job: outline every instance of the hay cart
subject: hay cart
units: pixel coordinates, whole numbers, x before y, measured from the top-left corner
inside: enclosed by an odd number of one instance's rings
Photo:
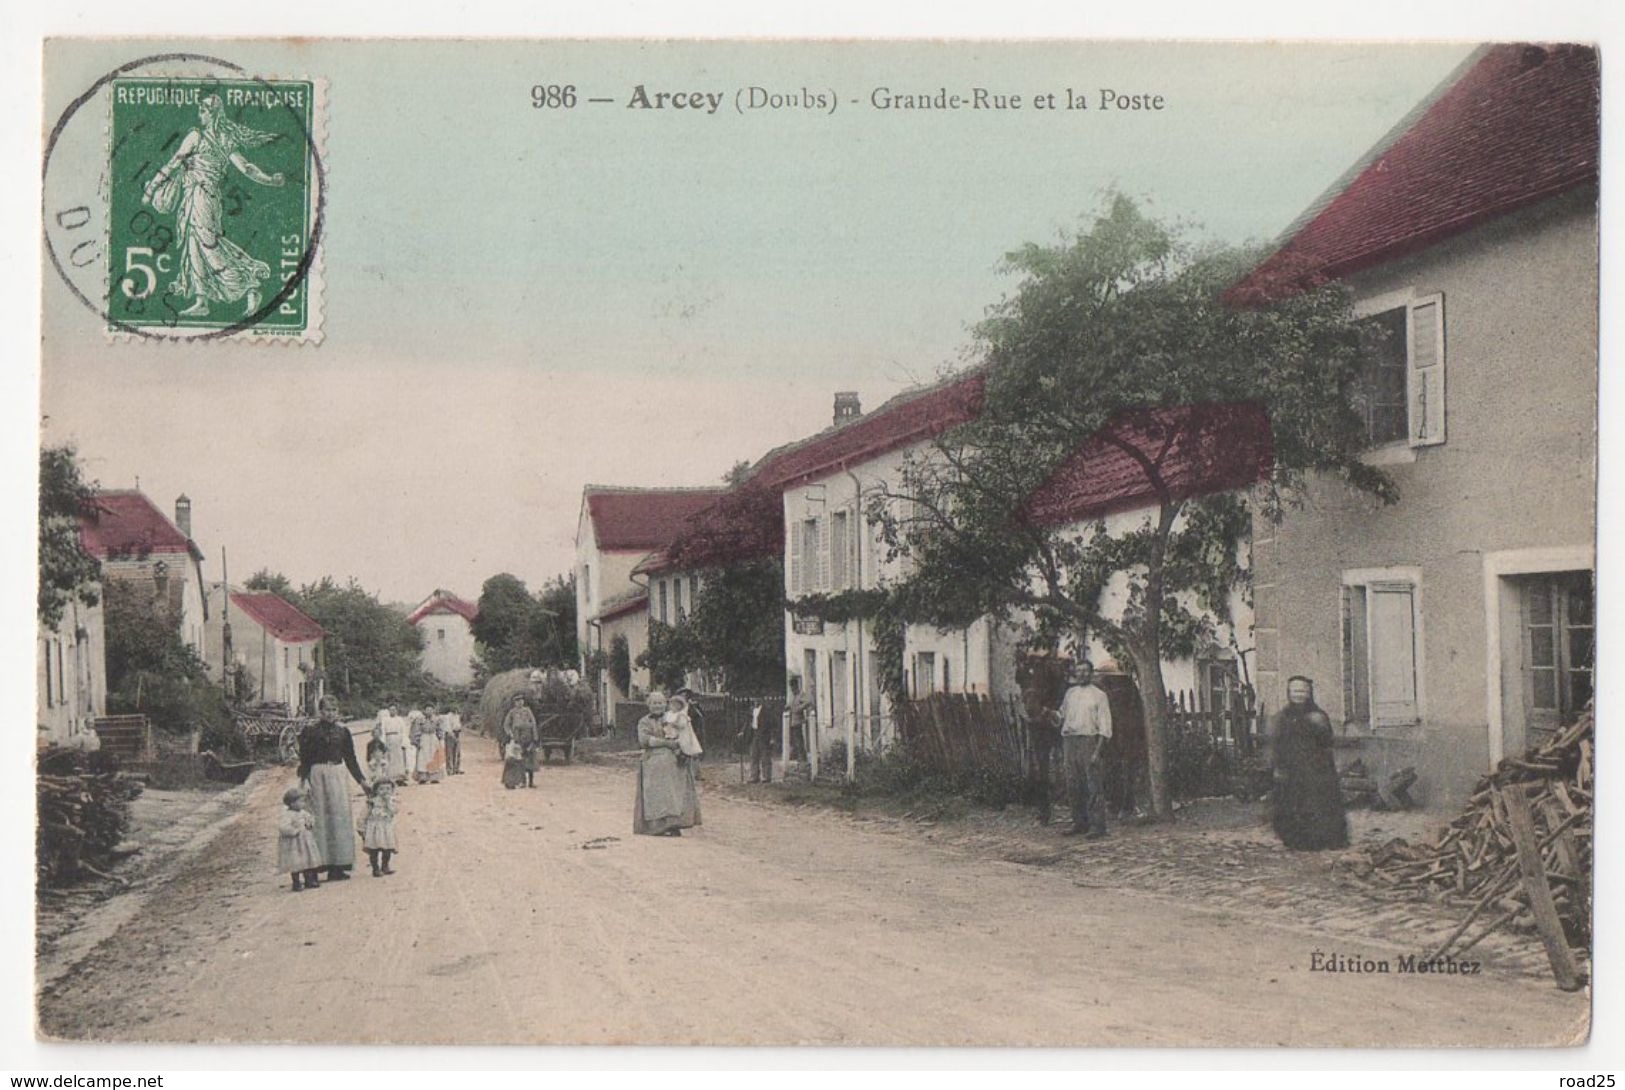
[[[540,748],[544,762],[557,752],[567,765],[573,760],[576,742],[591,730],[594,706],[590,689],[580,685],[570,686],[555,672],[538,685],[528,682],[529,670],[515,669],[495,676],[487,683],[481,695],[477,727],[490,738],[499,739],[508,712],[517,702],[523,702],[531,709],[537,724]]]
[[[285,706],[273,706],[237,713],[234,717],[237,725],[247,740],[252,754],[258,755],[274,752],[278,761],[283,764],[295,764],[298,760],[298,738],[301,731],[314,720],[308,717],[291,716]]]

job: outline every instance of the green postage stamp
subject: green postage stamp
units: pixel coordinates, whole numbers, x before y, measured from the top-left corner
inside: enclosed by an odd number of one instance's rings
[[[319,339],[320,307],[316,244],[320,228],[320,168],[317,139],[321,86],[314,81],[160,76],[113,80],[109,134],[106,314],[112,332],[193,336],[210,332],[307,341]]]

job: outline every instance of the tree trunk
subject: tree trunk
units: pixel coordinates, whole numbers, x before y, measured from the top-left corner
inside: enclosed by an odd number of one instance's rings
[[[1145,721],[1147,766],[1152,816],[1160,820],[1169,819],[1173,816],[1172,799],[1167,778],[1167,741],[1170,735],[1168,705],[1160,655],[1155,647],[1149,649],[1136,645],[1129,650],[1134,659],[1140,699]]]
[[[1162,669],[1160,624],[1164,591],[1164,569],[1168,541],[1181,504],[1165,499],[1161,506],[1158,524],[1151,539],[1145,593],[1145,615],[1143,623],[1143,642],[1131,647],[1141,685],[1140,695],[1146,723],[1147,761],[1153,816],[1160,820],[1173,818],[1173,806],[1167,778],[1167,744],[1169,736],[1169,711]]]

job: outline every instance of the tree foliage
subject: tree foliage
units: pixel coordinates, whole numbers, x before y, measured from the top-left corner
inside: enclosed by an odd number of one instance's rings
[[[1117,194],[1085,230],[1049,246],[1027,245],[1006,258],[1019,283],[976,330],[976,346],[987,376],[981,414],[908,461],[901,486],[875,498],[870,509],[891,552],[912,557],[912,574],[896,592],[905,617],[958,628],[986,614],[1031,616],[1041,641],[1101,639],[1137,677],[1146,716],[1153,805],[1166,815],[1164,659],[1191,653],[1247,576],[1236,558],[1253,513],[1241,498],[1211,483],[1234,450],[1235,426],[1249,411],[1268,420],[1268,449],[1254,497],[1259,512],[1277,519],[1308,475],[1330,476],[1385,502],[1397,497],[1391,481],[1359,459],[1365,433],[1352,405],[1368,337],[1344,293],[1331,285],[1298,293],[1267,306],[1233,306],[1224,293],[1255,262],[1256,253],[1189,245],[1181,228],[1146,216],[1130,199]],[[1089,448],[1128,463],[1145,500],[1146,517],[1114,533],[1100,520],[1078,529],[1039,517],[1031,503],[1076,454]]]
[[[650,646],[637,662],[650,670],[653,683],[669,687],[681,686],[688,672],[703,672],[711,675],[723,691],[740,695],[782,694],[785,685],[782,558],[774,557],[740,562],[706,571],[701,577],[701,590],[692,611],[675,626],[654,622],[650,625]]]
[[[160,731],[183,734],[197,728],[202,732],[204,747],[241,752],[242,741],[234,726],[223,691],[209,677],[207,668],[195,650],[182,641],[175,612],[144,582],[113,580],[104,588],[108,709],[112,714],[145,714]]]
[[[96,486],[84,479],[74,448],[68,444],[40,449],[37,616],[40,623],[51,630],[58,626],[68,605],[76,600],[88,605],[96,605],[100,563],[83,549],[80,534],[80,517],[94,498]]]
[[[611,681],[620,692],[630,694],[632,678],[632,662],[629,642],[623,634],[617,634],[612,638],[608,656],[608,668]]]
[[[353,579],[341,583],[329,576],[295,590],[290,580],[281,574],[261,568],[244,583],[247,589],[278,594],[319,623],[327,634],[322,644],[327,693],[338,699],[345,714],[365,715],[388,703],[412,704],[438,701],[446,697],[445,687],[421,669],[422,633],[397,612]]]
[[[486,579],[478,602],[479,613],[472,627],[485,668],[492,673],[523,667],[571,668],[577,664],[576,617],[576,588],[573,574],[551,578],[538,595],[533,595],[523,580],[505,572]]]

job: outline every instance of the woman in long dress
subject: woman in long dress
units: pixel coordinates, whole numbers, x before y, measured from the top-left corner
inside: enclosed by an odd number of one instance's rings
[[[367,781],[361,770],[350,731],[338,720],[337,705],[331,698],[323,698],[318,721],[304,728],[299,737],[299,777],[309,800],[309,809],[314,821],[313,831],[329,881],[347,879],[349,869],[354,865],[357,835],[351,800],[350,780],[365,788]]]
[[[1321,850],[1347,847],[1349,841],[1339,779],[1333,756],[1333,736],[1329,718],[1314,702],[1312,680],[1297,675],[1287,682],[1288,705],[1276,716],[1272,740],[1274,769],[1273,826],[1285,847],[1296,850]]]
[[[662,722],[668,706],[666,695],[658,690],[648,696],[648,713],[638,722],[638,739],[642,753],[638,773],[634,814],[634,834],[680,836],[680,829],[701,825],[694,761],[682,754],[678,733]]]
[[[245,314],[252,315],[261,307],[261,284],[272,276],[268,263],[255,258],[225,236],[222,212],[222,194],[229,166],[260,186],[283,187],[283,173],[267,173],[244,157],[243,151],[277,140],[277,134],[251,129],[227,117],[219,95],[209,94],[199,104],[199,126],[189,131],[169,161],[146,184],[142,198],[157,211],[176,213],[176,278],[168,287],[172,293],[194,301],[179,313],[185,317],[206,317],[212,302],[231,303],[246,299]]]
[[[420,711],[415,709],[410,713],[411,737],[415,750],[415,778],[418,783],[440,783],[444,767],[443,752],[433,723]]]

